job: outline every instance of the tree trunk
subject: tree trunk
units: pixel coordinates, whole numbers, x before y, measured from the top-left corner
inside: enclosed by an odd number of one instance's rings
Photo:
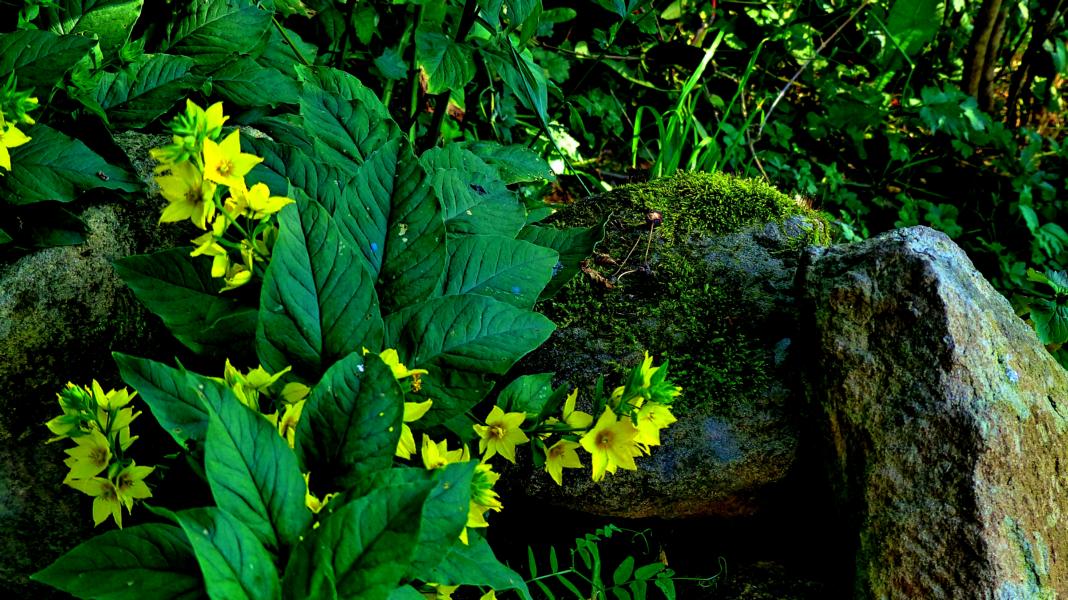
[[[999,48],[995,46],[995,31],[999,20],[1003,23],[1002,13],[1007,11],[1007,6],[1003,6],[1003,0],[984,0],[976,17],[971,41],[966,51],[964,70],[962,77],[961,87],[967,94],[978,97],[983,86],[983,79],[988,70],[987,61],[996,59]],[[1000,45],[1003,36],[1000,34],[996,36],[996,44]],[[993,67],[992,63],[989,68],[992,73]]]

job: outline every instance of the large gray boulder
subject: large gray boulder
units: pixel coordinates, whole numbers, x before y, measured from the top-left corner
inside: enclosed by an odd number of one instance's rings
[[[42,249],[0,266],[0,395],[0,557],[0,598],[26,598],[67,597],[28,581],[28,576],[92,534],[91,498],[61,484],[66,473],[64,443],[45,445],[51,434],[43,424],[60,412],[55,395],[68,380],[83,385],[96,378],[108,389],[122,385],[110,352],[116,350],[148,355],[157,343],[173,343],[159,322],[145,311],[114,272],[110,262],[123,256],[174,243],[181,230],[156,226],[162,198],[139,196],[128,202],[118,198],[75,209],[87,227],[87,239],[83,245]],[[160,140],[137,134],[125,134],[122,143],[134,159],[140,175],[150,184],[151,170],[147,150]]]
[[[943,234],[921,226],[888,233],[862,243],[809,250],[801,274],[804,291],[804,316],[811,342],[803,354],[811,359],[803,373],[815,416],[822,424],[832,483],[841,501],[842,514],[855,532],[855,597],[866,599],[1040,599],[1068,592],[1068,375],[1043,348],[1033,331],[1014,314],[1010,306],[975,269],[964,252]]]
[[[685,389],[673,410],[680,420],[662,433],[662,446],[637,461],[638,471],[621,470],[596,484],[590,478],[588,454],[585,471],[566,470],[564,487],[556,486],[545,472],[532,472],[528,463],[522,474],[504,476],[500,483],[517,486],[522,494],[563,507],[612,517],[644,517],[739,516],[756,514],[779,493],[797,460],[799,403],[791,387],[796,378],[787,359],[796,327],[793,284],[796,266],[803,247],[821,238],[823,223],[811,213],[765,184],[716,174],[684,173],[672,178],[621,188],[564,210],[555,219],[569,226],[593,226],[610,213],[604,241],[598,248],[600,264],[587,266],[601,275],[582,275],[540,309],[561,326],[547,344],[524,361],[525,372],[551,371],[583,389],[598,376],[635,365],[647,350],[659,362],[669,357],[671,377]]]

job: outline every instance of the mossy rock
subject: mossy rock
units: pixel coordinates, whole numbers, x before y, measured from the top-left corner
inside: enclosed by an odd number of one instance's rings
[[[817,214],[764,183],[720,174],[682,173],[671,178],[622,187],[561,210],[551,220],[566,226],[590,226],[606,222],[606,236],[584,273],[539,308],[561,327],[546,345],[526,360],[524,371],[552,371],[576,385],[587,386],[601,373],[611,375],[635,364],[646,350],[659,360],[670,359],[670,376],[685,389],[674,410],[680,421],[664,433],[664,444],[649,457],[640,459],[638,472],[620,472],[595,486],[576,470],[561,490],[543,473],[530,475],[525,492],[561,505],[611,516],[631,517],[751,514],[759,510],[769,490],[782,481],[796,461],[797,441],[789,351],[797,327],[794,303],[794,272],[803,247],[826,242],[826,222]]]
[[[68,380],[85,385],[95,378],[107,389],[122,385],[111,355],[111,350],[161,357],[172,354],[173,340],[156,318],[146,312],[114,272],[110,263],[117,258],[174,244],[181,230],[156,225],[163,198],[139,195],[127,199],[111,196],[86,204],[74,203],[71,208],[85,224],[87,232],[85,244],[39,250],[0,266],[0,390],[0,514],[0,591],[5,598],[48,598],[69,596],[28,581],[28,575],[42,568],[64,552],[92,535],[91,498],[61,484],[68,469],[63,465],[65,443],[45,444],[50,435],[43,423],[60,413],[55,395]],[[147,149],[159,144],[153,137],[132,133],[120,136],[120,145],[128,151],[147,188],[152,185]],[[149,424],[140,419],[142,430]]]

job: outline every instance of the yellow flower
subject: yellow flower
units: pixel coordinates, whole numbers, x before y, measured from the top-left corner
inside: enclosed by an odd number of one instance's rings
[[[577,429],[586,429],[593,421],[593,416],[585,412],[575,410],[578,391],[576,387],[569,395],[565,401],[562,413],[565,422],[570,426]]]
[[[287,405],[282,417],[277,426],[279,433],[288,443],[291,449],[295,447],[295,433],[305,403],[303,400],[296,403]]]
[[[258,156],[240,152],[239,131],[235,130],[220,143],[205,138],[203,151],[204,165],[204,179],[232,187],[244,187],[243,177],[257,164],[264,160]]]
[[[334,493],[329,493],[321,500],[310,491],[310,472],[303,475],[306,485],[306,494],[305,501],[306,507],[314,513],[319,513],[324,506],[334,497],[338,494]]]
[[[582,466],[576,450],[580,445],[579,443],[567,440],[559,440],[547,450],[545,466],[546,470],[558,485],[562,485],[562,472],[563,468],[581,468]]]
[[[122,529],[122,514],[121,509],[124,503],[120,500],[118,489],[110,480],[98,477],[94,477],[90,479],[78,479],[65,481],[66,484],[86,494],[94,497],[93,509],[94,527],[99,525],[111,515],[118,527]]]
[[[196,120],[198,127],[203,129],[199,133],[205,137],[214,139],[221,134],[221,128],[225,122],[229,117],[223,114],[222,102],[217,102],[206,109],[202,109],[190,100],[187,99],[187,111],[196,113],[198,118]]]
[[[303,401],[307,397],[310,392],[310,388],[302,383],[295,382],[286,383],[281,392],[281,400],[288,404],[292,404]]]
[[[526,417],[525,412],[516,412],[506,413],[498,406],[494,406],[486,420],[486,425],[473,425],[474,430],[480,436],[479,450],[483,455],[482,462],[486,461],[498,453],[515,464],[515,445],[521,443],[525,443],[530,440],[520,428]]]
[[[637,470],[633,458],[639,452],[633,443],[638,432],[629,419],[617,420],[616,415],[607,407],[594,427],[581,438],[580,442],[583,448],[592,454],[593,462],[593,481],[600,481],[607,472],[615,472],[618,466],[630,470]]]
[[[252,274],[249,268],[244,265],[236,263],[232,263],[227,267],[224,279],[225,286],[221,288],[220,292],[232,290],[247,284],[251,280]]]
[[[109,440],[99,431],[95,429],[86,434],[72,439],[78,446],[64,451],[70,456],[63,463],[71,469],[64,480],[83,479],[93,477],[106,469],[111,459],[111,450]]]
[[[214,183],[204,180],[201,174],[191,162],[185,161],[170,166],[171,175],[159,176],[155,179],[160,187],[161,193],[169,203],[160,217],[160,222],[178,222],[188,218],[200,229],[207,230],[206,224],[214,215],[216,208],[213,198],[216,187]]]
[[[638,433],[634,442],[648,446],[660,445],[660,430],[678,421],[671,412],[669,406],[654,402],[645,402],[637,413],[637,425]]]
[[[479,600],[497,600],[495,595],[495,591],[494,590],[490,590],[490,591],[482,595]]]
[[[467,461],[470,457],[466,445],[460,449],[449,451],[447,448],[447,440],[435,443],[431,439],[428,435],[423,434],[421,450],[421,455],[425,468],[429,470],[443,467],[450,463]]]
[[[404,408],[402,430],[394,456],[404,459],[408,459],[418,450],[416,446],[413,434],[411,428],[406,424],[416,421],[426,414],[433,402],[431,399],[420,403],[412,402],[404,402]]]
[[[422,592],[422,596],[427,600],[452,600],[452,593],[460,587],[459,585],[453,585],[453,586],[434,583],[428,583],[427,585],[434,591],[426,592]]]
[[[30,141],[31,138],[27,136],[12,124],[5,122],[2,112],[0,112],[0,167],[10,171],[12,166],[10,155],[8,149],[20,146]]]
[[[155,467],[139,467],[131,460],[131,464],[120,471],[114,480],[118,498],[126,507],[128,512],[132,512],[133,499],[144,499],[153,496],[143,479],[153,471]]]

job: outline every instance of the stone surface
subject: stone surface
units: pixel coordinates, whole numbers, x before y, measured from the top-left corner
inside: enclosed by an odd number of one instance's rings
[[[965,254],[945,235],[921,226],[888,233],[862,243],[809,251],[801,271],[805,290],[803,310],[813,345],[802,353],[811,359],[804,371],[814,413],[822,420],[832,481],[844,516],[856,532],[855,597],[881,599],[941,598],[958,599],[1054,598],[1068,589],[1068,375],[1042,347],[1031,328],[1015,316],[1008,302],[976,271]]]
[[[629,518],[749,515],[759,511],[772,494],[784,491],[782,483],[795,464],[798,440],[795,394],[790,393],[792,374],[786,358],[795,326],[793,280],[800,249],[814,237],[821,225],[785,197],[765,186],[720,175],[689,174],[643,186],[628,186],[561,213],[558,218],[568,225],[589,226],[609,211],[613,215],[598,251],[620,264],[600,268],[613,288],[581,276],[540,309],[561,326],[548,343],[523,362],[524,372],[552,371],[576,386],[589,386],[600,374],[636,364],[647,349],[659,362],[668,356],[672,378],[685,389],[674,410],[680,420],[662,433],[663,445],[637,461],[638,471],[621,470],[594,485],[587,470],[567,470],[563,487],[556,486],[546,474],[526,467],[522,475],[502,477],[502,485],[518,485],[523,493],[559,506],[596,514]],[[654,208],[664,217],[650,241],[645,215]],[[745,218],[716,216],[731,204]]]
[[[64,443],[45,445],[50,434],[42,424],[59,413],[55,395],[67,381],[86,384],[96,377],[107,389],[121,385],[111,354],[111,350],[148,354],[154,343],[171,343],[158,322],[144,310],[112,270],[112,259],[172,243],[177,232],[156,226],[162,198],[137,196],[127,200],[119,198],[75,209],[86,224],[87,240],[83,245],[43,249],[0,266],[0,390],[0,488],[0,574],[0,598],[46,598],[55,592],[27,581],[26,577],[92,534],[91,498],[61,484],[66,473]],[[143,179],[150,176],[146,151],[153,141],[137,134],[128,134],[131,154]]]

